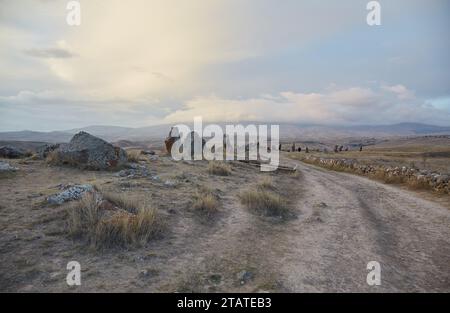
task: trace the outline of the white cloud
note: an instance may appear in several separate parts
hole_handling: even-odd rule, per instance
[[[404,86],[400,84],[397,85],[389,86],[384,86],[382,87],[383,89],[391,92],[397,95],[398,99],[403,100],[410,100],[415,98],[415,93]]]
[[[233,121],[283,122],[332,125],[337,124],[385,124],[409,121],[437,124],[447,124],[450,119],[450,112],[438,109],[419,100],[404,96],[405,93],[411,93],[407,89],[395,86],[391,89],[383,87],[375,90],[357,87],[328,90],[322,93],[306,93],[284,92],[277,95],[272,95],[249,99],[224,99],[216,96],[198,97],[187,102],[183,108],[168,115],[164,121],[171,122],[181,122],[192,121],[195,116],[202,116],[205,121]]]

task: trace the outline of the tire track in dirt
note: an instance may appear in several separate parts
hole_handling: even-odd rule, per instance
[[[322,209],[323,221],[312,225],[307,221],[299,221],[303,228],[301,233],[292,236],[289,244],[293,248],[288,253],[293,263],[284,265],[284,274],[296,291],[449,291],[450,221],[449,211],[437,204],[418,198],[415,194],[360,177],[344,173],[332,172],[293,161],[304,174],[305,198],[298,209],[304,210],[317,200],[328,204]],[[365,282],[367,271],[364,266],[371,260],[380,261],[382,268],[382,287],[369,287]]]

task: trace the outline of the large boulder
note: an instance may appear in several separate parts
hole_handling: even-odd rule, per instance
[[[13,147],[9,146],[3,146],[1,147],[0,148],[0,157],[7,158],[21,158],[25,156],[25,153]]]
[[[126,152],[122,149],[111,144],[97,137],[91,135],[85,132],[79,132],[71,139],[70,143],[66,145],[62,145],[57,149],[52,152],[52,162],[62,164],[67,164],[85,169],[102,170],[114,169],[125,165],[127,162]]]

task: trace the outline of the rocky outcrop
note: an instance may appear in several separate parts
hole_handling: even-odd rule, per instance
[[[122,149],[111,144],[97,137],[91,135],[85,132],[81,132],[74,135],[69,144],[61,146],[53,152],[52,163],[65,164],[85,169],[98,170],[103,170],[114,169],[125,165],[127,162],[126,152]]]
[[[26,156],[27,155],[23,152],[11,146],[4,146],[0,147],[0,157],[7,158],[12,158],[10,159],[17,158],[21,158]]]

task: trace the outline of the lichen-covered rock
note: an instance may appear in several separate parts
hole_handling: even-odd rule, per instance
[[[111,144],[97,137],[91,135],[85,132],[81,132],[74,135],[69,144],[60,146],[58,149],[54,151],[56,155],[52,158],[54,163],[66,164],[86,169],[101,170],[113,169],[125,165],[127,162],[126,152],[122,149]]]
[[[86,192],[93,192],[94,190],[93,186],[88,184],[84,185],[77,185],[70,187],[62,192],[48,197],[47,202],[51,204],[57,204],[59,205],[69,201],[77,200],[81,199]]]
[[[25,153],[11,146],[4,146],[0,147],[0,157],[7,158],[21,158],[25,156]]]

